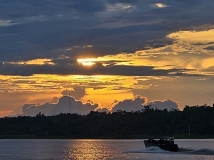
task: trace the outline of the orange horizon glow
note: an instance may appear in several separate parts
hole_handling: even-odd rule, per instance
[[[13,110],[3,110],[5,111],[0,111],[0,117],[4,117],[7,116],[13,112]]]

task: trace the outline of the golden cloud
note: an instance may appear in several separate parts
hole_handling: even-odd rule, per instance
[[[26,61],[11,62],[3,62],[5,63],[12,64],[27,65],[42,65],[46,64],[50,65],[54,65],[54,64],[51,59],[43,58],[39,59],[34,59]]]
[[[172,33],[167,35],[167,39],[168,38],[176,40],[185,42],[193,44],[199,44],[197,43],[205,44],[214,42],[214,29],[209,29],[211,30],[201,31],[180,31]]]

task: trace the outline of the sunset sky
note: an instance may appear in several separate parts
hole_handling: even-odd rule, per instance
[[[117,0],[46,0],[42,1],[34,0],[0,0],[0,117],[8,115],[33,115],[41,111],[47,115],[51,115],[63,112],[86,114],[91,110],[105,111],[128,110],[128,111],[141,109],[143,105],[150,104],[155,108],[182,109],[187,105],[201,105],[205,104],[212,105],[214,101],[214,6],[213,0]]]

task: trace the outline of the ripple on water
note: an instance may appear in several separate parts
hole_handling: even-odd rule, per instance
[[[185,154],[200,155],[214,155],[214,150],[210,149],[202,149],[196,150],[188,148],[179,148],[179,151],[177,152],[172,152],[163,150],[158,147],[148,147],[148,148],[140,150],[127,151],[127,153],[149,153],[156,154],[154,153],[161,154],[159,153],[166,154]]]

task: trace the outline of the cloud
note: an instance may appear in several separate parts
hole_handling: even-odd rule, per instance
[[[89,68],[79,64],[75,62],[76,63],[70,62],[72,63],[60,63],[56,64],[54,63],[48,62],[48,64],[28,64],[24,63],[24,64],[5,62],[2,62],[0,66],[0,74],[5,75],[13,75],[30,76],[36,74],[49,74],[68,75],[72,74],[73,75],[114,75],[135,76],[186,76],[193,75],[197,76],[201,74],[194,74],[184,73],[188,71],[188,69],[162,69],[156,68],[152,66],[141,66],[121,65],[116,65],[118,64],[110,65],[105,65],[105,66],[101,63],[98,62]],[[66,59],[64,62],[67,61]]]
[[[0,75],[5,75],[6,82],[1,80],[1,92],[34,92],[38,90],[52,89],[60,94],[62,90],[70,89],[76,85],[83,86],[89,91],[87,87],[101,90],[109,84],[112,89],[126,90],[137,86],[148,90],[154,88],[152,95],[157,94],[155,84],[139,85],[126,84],[128,80],[121,84],[120,81],[103,84],[102,80],[94,82],[94,79],[86,78],[88,81],[75,80],[76,76],[86,75],[89,77],[93,75],[125,75],[127,80],[129,76],[146,76],[185,77],[205,75],[214,76],[213,63],[213,27],[214,4],[212,0],[200,1],[202,0],[183,0],[175,1],[163,0],[159,1],[155,0],[93,0],[89,1],[81,0],[58,0],[42,1],[10,0],[8,1],[1,1],[0,10]],[[77,58],[88,58],[103,58],[92,66],[87,68],[77,63]],[[79,100],[85,94],[84,90],[77,90],[73,88],[72,96]],[[175,99],[169,91],[167,96],[161,99]],[[177,93],[177,97],[185,95]],[[180,102],[184,103],[183,99],[179,99]],[[10,106],[10,104],[5,103],[5,106]],[[28,103],[35,103],[29,100]]]
[[[130,5],[132,4],[124,3],[106,3],[106,5],[105,10],[98,12],[97,15],[99,17],[105,18],[107,17],[118,16],[122,14],[133,12],[135,10],[135,6]]]
[[[128,99],[121,101],[116,104],[115,105],[112,109],[113,113],[114,112],[118,110],[127,111],[136,111],[144,109],[143,106],[143,104],[145,104],[147,100],[145,97],[137,97],[134,99]]]
[[[181,110],[181,109],[178,103],[172,100],[159,101],[159,100],[154,101],[150,102],[146,102],[148,101],[146,97],[142,97],[138,96],[136,98],[132,99],[127,99],[119,102],[115,102],[113,105],[112,111],[114,112],[118,110],[132,111],[136,111],[144,109],[144,106],[147,105],[151,105],[151,108],[163,110],[166,108],[168,110],[176,109],[177,110]]]
[[[35,116],[37,114],[41,112],[43,114],[47,116],[51,115],[55,115],[51,113],[53,112],[52,111],[58,104],[60,99],[56,100],[58,99],[55,97],[54,97],[51,102],[47,102],[41,105],[39,104],[24,104],[21,109],[21,114],[19,115],[24,116]]]
[[[105,1],[103,0],[92,0],[90,1],[81,0],[77,1],[72,1],[70,5],[68,6],[73,9],[80,14],[84,13],[88,14],[92,14],[100,11],[105,10]]]
[[[163,101],[155,100],[157,101],[149,102],[148,105],[151,105],[152,108],[156,109],[156,108],[160,110],[164,110],[165,109],[170,110],[174,109],[177,110],[181,110],[181,109],[178,103],[172,100],[167,100]]]
[[[88,28],[89,29],[117,29],[119,28],[134,27],[148,25],[152,25],[160,23],[163,20],[152,20],[152,19],[145,22],[143,21],[137,21],[129,19],[121,19],[123,20],[118,20],[110,22],[106,22],[106,23],[99,24],[96,26]]]
[[[11,20],[0,20],[0,27],[6,27],[18,24],[18,23],[15,22]]]
[[[161,3],[157,3],[156,2],[155,7],[161,8],[165,8],[169,6],[168,5]]]
[[[5,34],[11,36],[5,36],[6,38],[0,40],[0,52],[5,54],[0,54],[0,60],[18,60],[38,58],[51,58],[65,54],[69,54],[72,60],[77,54],[89,53],[97,56],[108,55],[112,55],[127,51],[132,52],[143,49],[147,46],[154,47],[166,45],[171,42],[164,37],[171,33],[185,28],[185,30],[205,24],[212,24],[213,4],[211,0],[203,1],[170,1],[164,0],[159,2],[152,0],[141,1],[139,0],[131,1],[93,0],[89,2],[82,0],[77,1],[71,0],[72,1],[62,0],[63,1],[54,0],[50,2],[12,0],[8,2],[2,2],[0,8],[1,12],[0,19],[0,27],[1,25],[0,35]],[[72,46],[83,46],[89,43],[94,46],[91,48],[83,48],[73,49],[66,53],[66,48],[72,48]]]
[[[152,108],[156,109],[156,108],[161,110],[165,109],[172,110],[172,109],[181,110],[179,104],[176,102],[172,100],[158,101],[154,101],[147,103],[147,98],[138,96],[133,99],[126,99],[122,101],[115,101],[112,105],[111,103],[111,108],[99,108],[98,104],[93,104],[93,102],[89,101],[85,103],[84,103],[80,101],[76,100],[72,97],[69,98],[68,96],[64,96],[60,98],[59,98],[57,103],[47,102],[41,105],[39,104],[25,104],[23,105],[21,110],[21,114],[15,115],[16,116],[20,115],[21,116],[34,116],[38,114],[39,113],[41,113],[47,116],[60,114],[61,113],[76,113],[81,115],[85,115],[89,113],[91,112],[89,111],[107,112],[107,113],[111,111],[115,112],[119,110],[131,112],[129,111],[140,111],[145,108],[143,107],[146,105],[151,105]],[[57,99],[56,96],[55,99]]]
[[[59,99],[58,103],[55,103],[47,102],[41,105],[35,104],[24,104],[22,108],[22,113],[19,115],[24,116],[34,116],[40,112],[45,115],[47,116],[60,114],[61,113],[76,113],[82,115],[88,114],[90,111],[94,111],[98,106],[98,104],[93,104],[93,103],[89,101],[86,103],[84,103],[80,101],[74,99],[73,97],[64,96]]]
[[[197,31],[182,31],[171,33],[168,35],[167,36],[167,37],[175,40],[179,40],[181,41],[190,43],[195,44],[205,44],[214,43],[214,29],[209,29],[211,30]]]
[[[51,102],[49,103],[56,104],[57,104],[59,100],[59,98],[55,97],[51,100]]]
[[[85,88],[79,87],[77,86],[72,89],[74,90],[64,90],[61,92],[63,96],[68,96],[68,95],[73,97],[78,100],[85,96],[86,93]]]
[[[176,109],[177,110],[181,110],[181,109],[178,103],[172,100],[167,99],[169,100],[162,101],[158,100],[150,102],[146,102],[148,101],[146,97],[142,97],[138,96],[136,98],[132,99],[128,99],[118,102],[119,101],[114,102],[112,109],[113,113],[114,112],[118,110],[132,111],[136,111],[144,109],[144,106],[147,105],[151,105],[151,108],[155,109],[164,110],[166,108],[168,110]]]
[[[104,112],[109,113],[110,111],[106,108],[99,108],[94,111],[100,112]]]

